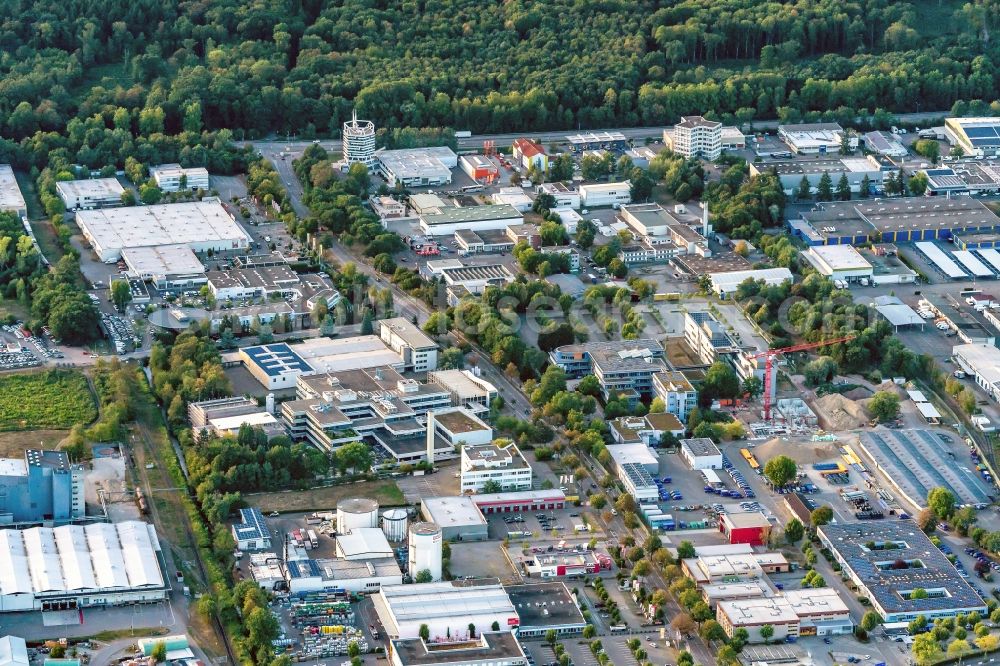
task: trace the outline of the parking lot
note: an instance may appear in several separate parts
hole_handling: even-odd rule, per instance
[[[585,522],[584,513],[579,507],[570,506],[566,508],[534,512],[523,512],[487,515],[490,538],[500,540],[514,533],[513,540],[518,540],[526,536],[531,539],[553,540],[578,538],[585,542],[593,536],[600,536],[599,529],[593,516],[586,517],[586,521],[595,532],[580,530],[574,534],[574,527],[582,526]]]

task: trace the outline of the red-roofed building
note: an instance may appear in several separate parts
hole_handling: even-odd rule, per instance
[[[548,157],[542,146],[528,139],[520,138],[514,140],[512,150],[513,156],[516,162],[520,164],[522,168],[527,169],[534,165],[536,169],[542,170],[546,170],[548,166]]]

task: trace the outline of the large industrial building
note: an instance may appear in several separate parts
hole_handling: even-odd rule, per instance
[[[837,153],[840,149],[844,131],[838,123],[804,123],[791,125],[778,125],[778,136],[797,154],[803,155],[816,154],[821,155]]]
[[[897,521],[855,522],[823,525],[817,529],[821,544],[830,550],[844,572],[857,587],[860,595],[869,599],[872,607],[883,619],[886,624],[905,624],[920,615],[929,620],[974,612],[984,615],[988,612],[986,604],[946,557],[911,520]],[[926,593],[915,598],[913,594],[918,588]]]
[[[554,631],[557,636],[579,635],[587,625],[575,598],[564,582],[541,582],[506,586],[506,591],[518,617],[517,636],[524,638],[536,638],[545,636],[548,631]]]
[[[203,167],[183,167],[179,164],[173,163],[150,167],[150,175],[159,189],[165,192],[174,192],[182,190],[195,190],[200,189],[205,190],[209,189],[209,174],[207,169]]]
[[[961,369],[975,379],[976,383],[996,401],[1000,402],[1000,348],[990,344],[965,344],[953,346],[953,357]]]
[[[777,268],[771,268],[713,273],[708,273],[712,289],[723,300],[736,291],[740,284],[748,280],[761,281],[767,286],[775,286],[794,280],[791,271],[786,268],[781,267]]]
[[[0,211],[9,211],[14,213],[19,217],[27,217],[27,212],[25,201],[17,183],[15,175],[12,168],[9,164],[0,164]]]
[[[253,376],[267,389],[272,390],[295,387],[299,376],[306,376],[321,373],[335,373],[389,366],[397,370],[403,370],[405,365],[399,354],[391,349],[376,335],[342,338],[312,338],[296,345],[277,343],[241,348],[238,353],[240,359]]]
[[[0,612],[40,610],[60,610],[161,601],[168,597],[169,589],[163,574],[160,546],[153,526],[139,521],[129,521],[118,523],[95,523],[87,525],[66,525],[54,528],[36,527],[24,530],[0,529]]]
[[[289,560],[286,564],[286,580],[290,594],[301,594],[317,592],[332,592],[371,593],[385,586],[402,585],[402,573],[394,557],[381,557],[360,561],[337,558]]]
[[[487,230],[502,230],[511,225],[522,224],[524,215],[512,206],[504,204],[443,208],[419,215],[422,233],[433,236],[451,236],[460,230],[482,231]]]
[[[819,203],[813,210],[801,213],[801,219],[788,221],[792,233],[800,237],[809,245],[861,245],[870,242],[893,243],[940,240],[946,240],[960,234],[981,233],[994,234],[1000,230],[1000,218],[980,201],[966,197],[947,198],[934,197]]]
[[[869,183],[869,190],[882,191],[885,176],[897,172],[898,167],[873,155],[863,157],[827,157],[795,158],[783,160],[770,160],[766,162],[751,162],[749,166],[751,175],[755,176],[773,171],[777,173],[782,188],[787,195],[793,194],[800,186],[803,177],[807,180],[812,191],[816,192],[824,174],[830,177],[833,187],[837,186],[842,176],[846,176],[852,193],[859,193],[866,178]]]
[[[131,277],[150,282],[159,291],[172,291],[197,290],[208,282],[204,266],[189,246],[181,243],[155,246],[128,247],[121,249],[121,256],[128,268],[128,273]]]
[[[196,252],[246,250],[250,245],[250,238],[218,199],[201,201],[147,206],[78,211],[76,215],[77,224],[102,261],[112,263],[120,259],[123,248],[183,244]]]
[[[382,587],[373,598],[376,612],[390,639],[403,638],[418,638],[421,624],[427,624],[432,642],[468,636],[470,623],[480,630],[487,630],[496,622],[503,628],[513,628],[519,625],[518,614],[508,594],[498,580],[494,578]]]
[[[27,449],[23,460],[14,458],[0,459],[0,525],[31,523],[55,524],[66,523],[85,516],[84,469],[82,465],[71,464],[68,455],[63,451]]]
[[[120,182],[115,178],[99,178],[95,179],[64,181],[56,181],[56,192],[62,200],[67,210],[83,210],[107,207],[120,206],[122,202],[121,198],[125,191]]]
[[[961,149],[964,155],[974,157],[991,157],[1000,154],[1000,119],[992,117],[970,117],[968,118],[949,118],[945,120],[945,133],[948,140],[952,145]]]
[[[428,147],[396,150],[382,150],[375,153],[378,169],[390,187],[410,187],[433,186],[448,184],[452,181],[452,170],[458,167],[458,157],[449,147]]]

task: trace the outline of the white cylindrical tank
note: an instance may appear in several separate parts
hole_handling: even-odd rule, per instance
[[[407,536],[408,520],[408,514],[406,510],[401,508],[393,508],[384,512],[382,518],[382,529],[387,539],[391,542],[396,543],[405,541]]]
[[[337,506],[337,534],[344,534],[355,528],[377,528],[379,505],[375,500],[364,498],[353,498],[340,501]]]
[[[275,410],[275,397],[273,393],[268,393],[266,397],[266,411],[271,414],[274,414]]]
[[[441,528],[434,523],[424,522],[418,522],[410,526],[409,531],[408,556],[408,573],[414,581],[422,570],[430,570],[432,581],[440,581],[442,577],[443,542]]]

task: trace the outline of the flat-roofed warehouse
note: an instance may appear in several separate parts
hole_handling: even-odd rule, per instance
[[[801,213],[801,220],[788,222],[792,232],[811,245],[863,244],[871,241],[887,243],[945,240],[961,233],[994,233],[1000,230],[1000,218],[980,201],[966,197],[947,198],[939,197],[918,197],[903,199],[880,199],[852,202],[836,202],[820,204],[814,210]]]
[[[823,275],[836,280],[844,280],[850,282],[855,282],[862,278],[871,278],[874,272],[872,265],[851,245],[838,245],[836,246],[818,246],[810,247],[804,254],[805,258]]]
[[[987,613],[986,603],[960,575],[956,568],[917,526],[910,520],[840,523],[821,526],[817,530],[821,543],[830,550],[844,572],[858,588],[860,595],[869,599],[873,608],[887,624],[908,622],[920,615],[931,621],[939,617],[951,617],[972,612]],[[912,593],[919,588],[927,595],[913,599]]]
[[[417,638],[422,624],[426,624],[432,640],[442,640],[447,636],[457,638],[467,635],[470,622],[481,630],[490,627],[495,621],[504,629],[519,625],[518,614],[507,592],[496,578],[481,579],[392,586],[383,586],[373,598],[375,610],[389,638]]]
[[[376,158],[380,173],[391,187],[398,185],[409,187],[441,185],[451,183],[452,177],[451,170],[458,166],[458,157],[449,147],[427,147],[420,148],[393,150],[383,150],[376,153]]]
[[[523,223],[523,214],[513,207],[507,204],[444,208],[432,213],[425,213],[420,215],[420,226],[423,233],[432,236],[453,236],[457,230],[470,230],[474,231],[491,230],[501,230],[511,225],[517,225]]]
[[[151,281],[156,288],[161,290],[174,289],[186,289],[206,284],[208,280],[206,274],[205,268],[189,246],[181,244],[171,244],[167,245],[123,248],[121,254],[131,275],[139,279]]]
[[[960,147],[964,154],[976,157],[994,156],[1000,154],[1000,119],[991,117],[970,117],[968,118],[949,118],[945,120],[945,133],[948,140],[953,146]]]
[[[118,523],[95,523],[87,525],[66,525],[54,528],[38,527],[22,530],[0,530],[0,612],[40,610],[58,610],[159,601],[167,598],[169,590],[163,575],[159,543],[153,526],[138,520]]]
[[[932,198],[915,198],[871,201],[857,203],[857,211],[880,233],[882,243],[898,243],[902,242],[941,239],[945,240],[963,231],[968,232],[992,233],[1000,230],[1000,218],[980,201],[964,197],[950,199]]]
[[[160,205],[77,211],[76,216],[77,224],[102,261],[113,262],[119,259],[124,248],[182,244],[196,252],[242,250],[249,248],[250,238],[218,199],[206,200],[201,201]]]
[[[26,217],[27,213],[25,201],[17,183],[12,167],[7,164],[0,164],[0,211],[9,211],[14,213],[20,217]]]

